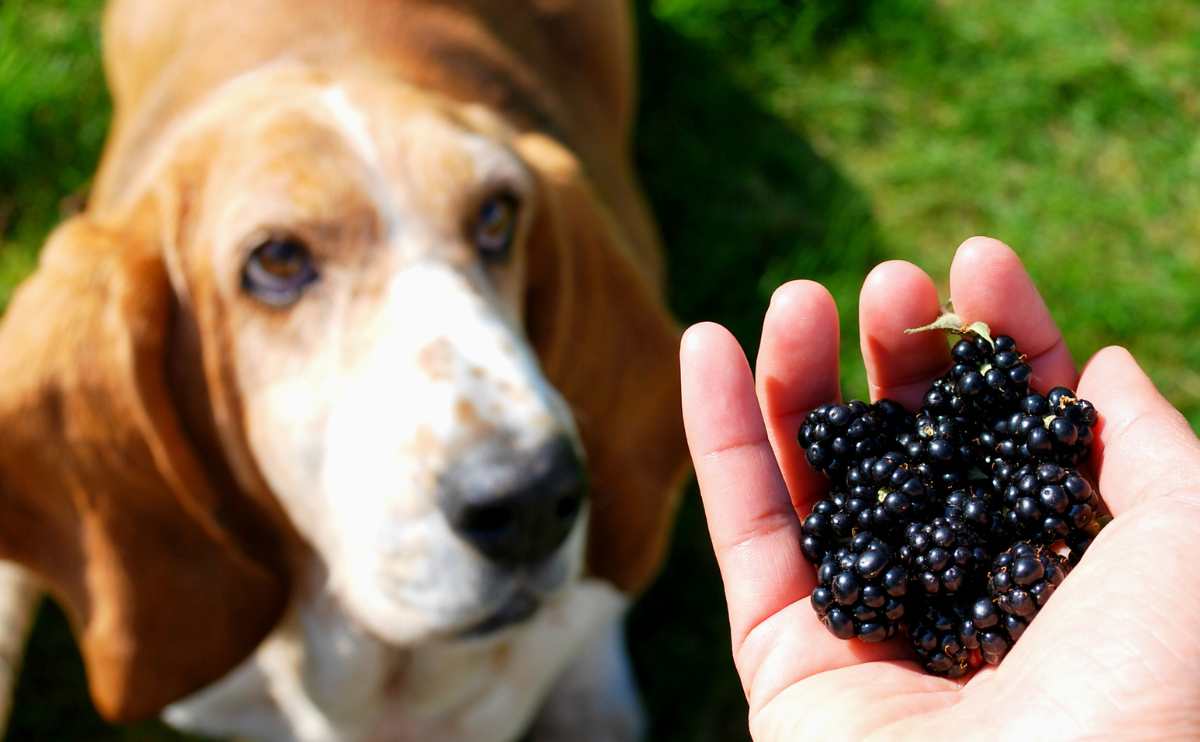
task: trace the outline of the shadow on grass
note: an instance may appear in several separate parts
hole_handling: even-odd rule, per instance
[[[667,245],[670,303],[683,323],[714,319],[732,329],[753,360],[764,311],[774,286],[790,278],[805,277],[836,285],[853,281],[834,295],[856,295],[856,284],[876,260],[879,242],[866,198],[814,151],[802,132],[783,123],[737,80],[728,56],[675,32],[642,8],[639,17],[642,74],[637,149],[638,166]],[[636,669],[651,719],[650,741],[704,742],[748,739],[745,700],[732,666],[724,599],[695,486],[686,492],[669,559],[659,580],[634,609],[629,630]],[[856,307],[843,307],[843,333],[853,332]]]

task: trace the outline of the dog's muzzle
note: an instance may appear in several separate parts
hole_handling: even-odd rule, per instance
[[[488,449],[443,476],[439,506],[456,534],[484,556],[501,565],[513,567],[537,565],[554,553],[568,537],[587,497],[583,465],[569,439],[557,437],[529,452],[523,453],[497,446]]]

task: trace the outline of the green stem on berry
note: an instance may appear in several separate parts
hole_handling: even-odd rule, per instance
[[[990,345],[994,347],[995,344],[990,335],[990,328],[986,323],[977,321],[969,323],[949,309],[944,309],[942,314],[931,323],[920,327],[904,329],[905,334],[914,334],[922,332],[942,330],[959,335],[976,335],[983,338]]]

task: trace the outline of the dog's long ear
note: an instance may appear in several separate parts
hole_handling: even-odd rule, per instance
[[[590,572],[608,580],[627,592],[636,592],[650,582],[663,556],[687,459],[681,420],[678,361],[679,330],[663,306],[660,289],[650,284],[639,267],[634,245],[591,187],[573,154],[540,134],[520,138],[518,149],[537,174],[541,198],[529,240],[526,326],[549,379],[567,399],[576,417],[588,456],[593,496],[588,558]]]
[[[277,622],[288,592],[283,571],[252,555],[233,533],[239,520],[230,493],[217,490],[198,460],[174,410],[163,372],[173,301],[160,256],[152,246],[77,217],[56,230],[43,251],[38,271],[18,289],[0,327],[0,557],[23,563],[41,577],[66,610],[79,641],[94,703],[111,720],[130,720],[156,713],[165,705],[217,679],[246,657]]]

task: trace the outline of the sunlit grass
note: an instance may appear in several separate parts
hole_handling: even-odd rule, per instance
[[[1191,340],[1200,317],[1200,80],[1200,6],[1187,3],[1131,3],[1084,0],[1033,4],[990,1],[808,3],[786,23],[785,2],[753,1],[661,0],[656,6],[667,21],[726,53],[730,64],[776,115],[805,135],[816,151],[867,196],[879,238],[878,256],[913,260],[944,281],[952,248],[972,233],[997,236],[1016,248],[1032,272],[1080,360],[1109,342],[1128,345],[1195,426],[1200,420],[1200,344]],[[730,20],[750,16],[761,19],[744,27]],[[844,343],[851,366],[855,343]]]

